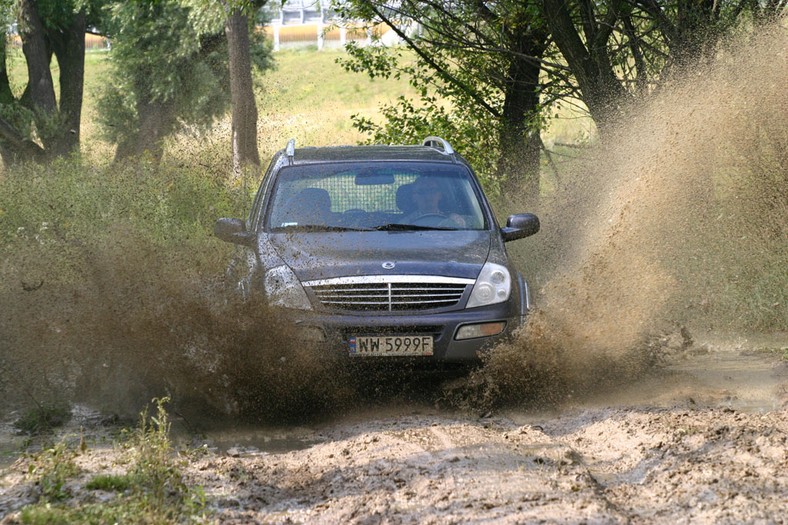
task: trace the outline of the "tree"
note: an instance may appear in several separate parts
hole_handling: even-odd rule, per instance
[[[553,39],[565,60],[578,86],[582,99],[598,124],[605,122],[611,113],[611,109],[626,93],[614,70],[608,45],[617,17],[617,9],[613,8],[606,11],[599,19],[594,17],[594,3],[583,0],[578,1],[578,11],[582,15],[580,20],[573,19],[567,2],[563,0],[543,0],[545,18]],[[622,5],[624,1],[613,0]],[[584,34],[580,35],[580,27]]]
[[[27,160],[45,160],[64,155],[78,148],[79,143],[84,77],[84,34],[89,21],[100,5],[99,1],[20,0],[17,9],[19,34],[27,67],[28,81],[20,97],[14,97],[5,65],[7,60],[7,43],[4,38],[0,51],[3,66],[0,72],[0,154],[6,164]],[[11,2],[6,1],[0,4],[3,20],[8,26],[15,17]],[[59,70],[59,96],[56,96],[55,85],[52,75],[52,56],[57,59]]]
[[[545,27],[530,3],[511,0],[493,3],[472,0],[455,2],[405,0],[395,3],[360,0],[341,4],[342,14],[348,18],[369,20],[390,26],[416,55],[416,64],[409,64],[398,51],[390,52],[380,46],[363,48],[352,44],[347,48],[354,59],[344,63],[347,69],[366,72],[373,76],[406,75],[421,94],[421,105],[403,99],[383,110],[390,124],[380,127],[368,120],[357,119],[357,127],[373,133],[376,141],[417,141],[426,134],[443,133],[480,168],[482,175],[505,191],[515,187],[523,189],[532,199],[538,196],[542,114],[540,73],[549,43]]]
[[[249,26],[254,19],[250,14],[261,8],[265,2],[241,2],[230,6],[225,30],[229,49],[229,66],[232,108],[232,136],[233,168],[235,173],[240,173],[244,166],[259,166],[260,160],[257,144],[257,110],[254,98],[250,49]]]
[[[720,39],[738,26],[745,16],[760,22],[772,19],[785,9],[785,0],[750,1],[726,0],[609,0],[598,2],[583,0],[542,0],[545,19],[553,40],[567,64],[578,96],[585,104],[597,125],[603,127],[618,116],[628,103],[635,100],[634,95],[644,96],[658,87],[673,74],[712,56]]]
[[[112,42],[111,61],[112,70],[99,101],[100,120],[109,139],[117,143],[116,160],[148,154],[155,160],[160,159],[163,152],[162,140],[179,128],[179,119],[192,124],[207,124],[226,109],[228,100],[222,94],[222,86],[228,82],[225,65],[226,50],[220,27],[195,29],[190,18],[190,9],[175,1],[167,0],[159,1],[149,0],[136,2],[116,2],[111,5],[106,23],[107,33]]]
[[[111,58],[112,72],[100,101],[101,119],[108,138],[118,144],[116,159],[146,154],[156,161],[162,157],[164,138],[185,126],[207,127],[228,109],[231,99],[225,87],[230,83],[227,39],[225,35],[226,16],[222,4],[203,0],[141,0],[136,2],[114,2],[111,6],[106,26],[113,43]],[[265,45],[250,54],[252,64],[262,68],[270,66],[270,52]],[[258,46],[260,40],[252,40]]]
[[[391,25],[417,57],[415,66],[401,65],[402,54],[377,47],[364,48],[351,44],[349,50],[354,59],[346,64],[347,69],[366,72],[372,76],[404,75],[421,91],[420,105],[404,99],[382,109],[388,123],[379,126],[367,119],[357,119],[356,126],[373,134],[373,140],[384,141],[399,138],[415,140],[426,130],[443,130],[488,178],[501,183],[504,189],[521,188],[532,201],[538,194],[538,134],[547,118],[544,110],[557,101],[581,101],[603,134],[613,120],[626,117],[628,105],[655,91],[676,72],[712,55],[720,39],[747,20],[760,23],[778,18],[785,12],[787,0],[601,0],[507,0],[492,2],[473,0],[399,0],[352,0],[344,4],[343,16]],[[487,155],[495,151],[495,160]]]

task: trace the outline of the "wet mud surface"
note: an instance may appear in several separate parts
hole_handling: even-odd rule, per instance
[[[274,427],[266,426],[203,423],[198,431],[188,421],[174,420],[174,439],[191,447],[186,472],[189,482],[203,487],[215,520],[224,523],[476,523],[568,522],[643,523],[655,522],[696,523],[781,522],[788,485],[788,369],[784,345],[769,351],[736,342],[723,345],[701,344],[672,357],[637,382],[546,409],[511,408],[483,414],[438,409],[428,403],[393,401],[360,402],[346,413],[317,423]],[[98,414],[82,407],[69,425],[64,440],[87,436],[88,450],[77,459],[84,472],[69,483],[75,500],[95,501],[97,494],[82,487],[93,474],[124,469],[110,437],[114,427]],[[25,478],[25,458],[4,467],[0,481],[0,521],[13,524],[19,508],[32,501],[34,489]],[[25,445],[5,426],[2,437],[4,450]]]

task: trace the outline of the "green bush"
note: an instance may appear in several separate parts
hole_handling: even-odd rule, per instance
[[[20,418],[14,423],[14,427],[20,431],[30,434],[36,434],[40,432],[44,432],[63,425],[71,419],[71,411],[69,405],[62,403],[42,403],[24,412]]]

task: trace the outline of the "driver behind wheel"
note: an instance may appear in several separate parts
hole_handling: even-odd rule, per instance
[[[431,217],[444,219],[435,226],[458,226],[463,227],[466,225],[463,217],[455,213],[446,213],[441,207],[441,201],[443,197],[443,191],[439,183],[435,180],[428,177],[421,177],[411,184],[411,204],[407,207],[411,210],[399,221],[404,224],[412,224],[416,223],[421,219],[426,219]]]

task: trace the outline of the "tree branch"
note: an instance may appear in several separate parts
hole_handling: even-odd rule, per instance
[[[375,15],[392,28],[399,37],[412,49],[429,65],[430,65],[443,80],[459,87],[468,94],[471,98],[488,112],[496,118],[500,118],[500,112],[481,97],[476,92],[471,86],[457,78],[438,63],[409,37],[395,24],[387,17],[382,12],[377,5],[370,3],[369,7]]]

